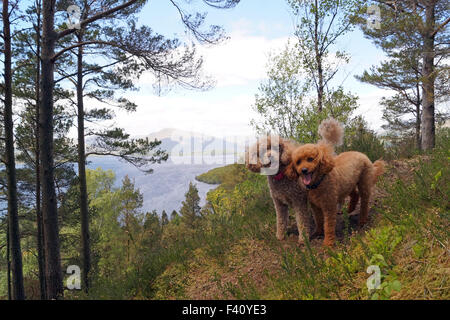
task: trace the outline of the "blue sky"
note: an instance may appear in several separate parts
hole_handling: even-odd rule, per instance
[[[190,11],[208,11],[207,23],[222,25],[231,39],[215,47],[198,47],[205,60],[205,72],[217,80],[216,87],[206,92],[190,91],[179,89],[158,97],[152,89],[152,77],[144,74],[139,82],[141,91],[126,95],[137,103],[139,107],[136,113],[127,114],[124,112],[118,113],[116,124],[125,128],[133,135],[145,135],[166,128],[174,128],[194,131],[216,136],[253,136],[254,133],[248,122],[255,117],[252,107],[259,83],[264,80],[267,57],[270,52],[281,50],[289,38],[293,38],[294,25],[292,15],[285,0],[242,0],[238,6],[230,10],[220,10],[208,8],[198,0],[189,5],[180,0],[184,7]],[[353,77],[383,60],[383,53],[374,46],[369,40],[365,39],[358,29],[342,38],[333,50],[346,50],[351,56],[351,63],[340,70],[336,81],[340,83],[344,79],[344,88],[360,97],[360,107],[356,113],[364,116],[372,128],[378,131],[382,123],[378,100],[389,92],[359,82]],[[140,23],[148,25],[156,32],[169,37],[177,36],[183,39],[186,35],[177,11],[168,0],[151,0],[141,13]]]

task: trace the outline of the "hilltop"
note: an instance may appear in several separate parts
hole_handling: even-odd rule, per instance
[[[205,223],[206,233],[188,256],[188,260],[171,263],[155,281],[156,290],[154,298],[159,299],[420,299],[450,299],[450,262],[448,254],[449,226],[449,181],[448,150],[437,151],[432,155],[389,161],[387,172],[378,184],[371,204],[370,223],[361,230],[356,229],[357,215],[346,215],[339,217],[338,230],[339,241],[333,250],[322,247],[321,240],[315,240],[299,248],[296,244],[297,235],[293,234],[286,241],[280,242],[275,239],[275,216],[264,177],[248,173],[242,165],[233,165],[212,170],[202,175],[200,180],[223,183],[207,195],[216,216]],[[367,281],[371,275],[366,272],[369,265],[378,265],[381,271],[381,289],[371,291],[367,290]],[[294,219],[291,226],[295,229]]]

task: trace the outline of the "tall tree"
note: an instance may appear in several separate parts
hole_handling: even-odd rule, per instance
[[[53,98],[55,61],[58,55],[55,56],[55,49],[56,41],[77,31],[77,26],[57,32],[55,29],[55,13],[56,5],[55,1],[43,1],[42,47],[41,64],[42,62],[41,87],[40,122],[39,120],[40,130],[39,144],[41,163],[42,207],[44,214],[44,230],[46,261],[46,281],[47,297],[50,299],[59,299],[63,297],[62,274],[60,262],[60,247],[57,208],[57,202],[54,181],[53,124]],[[91,17],[85,19],[78,24],[82,27],[108,16],[118,11],[125,9],[134,4],[140,4],[139,0],[130,0],[104,11],[98,13]]]
[[[41,0],[36,0],[25,12],[23,16],[23,22],[29,23],[32,27],[20,31],[16,33],[14,47],[14,53],[16,64],[21,67],[16,69],[13,75],[14,87],[14,94],[18,102],[23,105],[23,109],[19,114],[20,121],[16,129],[17,149],[21,152],[18,155],[18,160],[24,162],[26,168],[29,167],[34,172],[35,180],[34,184],[35,188],[35,216],[37,228],[36,240],[37,244],[40,288],[41,299],[45,299],[45,259],[43,237],[43,226],[41,206],[40,178],[39,163],[39,154],[38,137],[39,128],[38,124],[39,112],[40,89],[39,85],[40,79],[40,53],[41,41],[40,37],[41,21]]]
[[[8,222],[9,244],[11,255],[12,285],[12,296],[14,300],[25,300],[25,295],[23,281],[22,256],[20,241],[20,236],[18,210],[17,181],[16,176],[14,137],[13,110],[12,67],[12,47],[11,43],[12,39],[10,17],[12,13],[10,10],[10,4],[8,0],[3,0],[2,16],[3,24],[4,56],[4,82],[3,86],[4,94],[4,109],[3,113],[5,137],[5,161],[7,177],[8,216]],[[13,3],[12,8],[16,7],[18,3]]]
[[[318,112],[318,102],[316,97],[310,95],[309,87],[301,61],[299,61],[297,49],[288,45],[281,53],[270,57],[266,80],[260,84],[258,93],[255,98],[254,110],[258,113],[259,118],[251,120],[251,124],[256,130],[258,134],[265,134],[269,132],[274,132],[284,137],[294,139],[303,143],[318,141],[318,127],[321,121],[331,116],[350,127],[352,113],[357,107],[357,97],[345,92],[342,87],[326,91],[322,103],[322,111]]]
[[[187,47],[181,56],[174,56],[169,53],[180,48],[177,40],[170,40],[153,33],[151,29],[144,26],[137,29],[134,15],[139,8],[129,8],[123,13],[119,11],[89,25],[81,25],[75,34],[75,42],[55,55],[59,56],[71,49],[76,49],[75,59],[77,68],[74,74],[77,94],[78,162],[80,190],[80,209],[82,224],[83,280],[85,290],[89,287],[90,254],[89,243],[89,219],[85,167],[87,157],[91,155],[105,155],[118,157],[140,168],[152,163],[158,163],[167,159],[167,154],[156,149],[161,142],[144,139],[129,139],[129,135],[119,128],[97,131],[91,129],[86,132],[85,121],[93,122],[113,119],[114,113],[109,107],[86,110],[83,98],[88,97],[104,103],[133,112],[137,106],[122,97],[115,98],[115,91],[126,89],[135,89],[132,79],[149,69],[161,83],[163,79],[168,83],[181,85],[188,88],[203,89],[208,87],[209,83],[202,80],[200,74],[202,63],[201,59],[195,58],[195,50]],[[111,2],[106,0],[93,2],[79,1],[74,2],[80,7],[82,21],[90,15],[99,12]],[[186,22],[203,40],[214,42],[215,31],[209,35],[204,35],[188,24],[189,19],[180,11]],[[104,63],[101,65],[86,61],[85,57],[90,55],[101,56]],[[85,139],[87,135],[95,139],[88,151],[86,147]],[[62,79],[70,78],[70,73],[64,67]],[[128,23],[127,27],[120,27],[121,23],[126,18]],[[145,172],[151,173],[152,169],[146,169]],[[59,5],[64,7],[64,1]]]
[[[417,49],[411,48],[407,50],[402,50],[390,53],[390,60],[381,63],[380,67],[372,67],[369,71],[365,71],[362,76],[357,76],[358,79],[364,82],[369,83],[381,88],[394,90],[398,93],[390,98],[383,98],[381,103],[384,107],[383,117],[388,123],[387,128],[399,133],[408,134],[413,127],[417,149],[421,150],[421,112],[422,96],[420,88],[421,74],[421,63],[420,54]],[[403,116],[410,114],[415,118],[412,124],[409,119],[403,120]]]
[[[55,16],[56,2],[48,0],[43,2],[42,62],[41,91],[42,95],[40,113],[40,140],[42,187],[42,204],[44,212],[44,226],[46,246],[48,282],[47,289],[49,293],[49,298],[61,298],[63,294],[62,287],[62,276],[60,268],[60,258],[57,213],[57,207],[53,182],[53,152],[52,148],[53,126],[52,120],[53,106],[53,93],[55,62],[63,53],[75,48],[86,45],[86,43],[80,43],[75,46],[65,47],[55,54],[55,46],[57,41],[77,32],[77,30],[97,21],[103,19],[123,10],[127,10],[133,6],[141,7],[147,1],[137,0],[124,1],[115,6],[105,6],[111,8],[106,10],[104,8],[81,21],[76,25],[60,31],[55,31]],[[222,38],[220,28],[214,27],[208,32],[202,32],[201,27],[205,19],[205,15],[197,14],[193,16],[185,13],[177,3],[173,0],[169,1],[176,7],[184,24],[194,35],[198,40],[212,43]],[[206,4],[219,8],[229,8],[234,6],[240,1],[236,0],[203,0]]]
[[[302,62],[303,69],[307,72],[308,80],[312,82],[317,94],[317,104],[318,112],[322,111],[324,103],[324,96],[328,86],[331,81],[335,76],[341,64],[348,62],[348,57],[344,52],[336,51],[334,61],[331,60],[331,55],[330,50],[340,37],[352,29],[357,6],[358,0],[315,0],[311,1],[297,0],[288,0],[293,12],[297,19],[295,34],[298,40],[298,57]]]
[[[381,15],[380,28],[371,28],[363,27],[364,33],[386,51],[408,49],[412,45],[419,49],[421,57],[420,81],[422,93],[421,146],[424,150],[429,150],[435,147],[435,133],[436,79],[449,67],[443,66],[449,54],[448,46],[450,34],[446,31],[450,22],[450,10],[447,0],[397,1],[378,0],[366,2],[363,8],[374,4],[379,6]],[[363,21],[366,21],[366,14],[363,14]],[[362,21],[363,26],[367,25]],[[364,8],[362,12],[367,12]]]

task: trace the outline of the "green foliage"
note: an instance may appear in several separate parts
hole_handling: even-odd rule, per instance
[[[367,127],[367,122],[362,119],[361,117],[357,117],[347,128],[345,132],[344,143],[343,150],[356,151],[362,152],[368,156],[371,161],[375,161],[381,158],[385,158],[386,151],[383,142],[377,136],[374,132]]]
[[[255,99],[254,109],[259,115],[257,120],[253,119],[251,123],[259,135],[274,131],[284,137],[294,139],[302,143],[317,142],[317,128],[322,120],[331,116],[346,124],[350,122],[352,113],[357,107],[357,97],[344,91],[341,86],[334,88],[332,82],[341,64],[348,63],[349,59],[348,55],[340,50],[331,55],[331,49],[340,37],[353,28],[352,22],[355,17],[358,1],[349,0],[343,1],[334,0],[313,2],[307,1],[292,0],[288,2],[297,20],[295,33],[298,42],[293,45],[289,41],[284,50],[277,54],[270,57],[267,70],[268,80],[261,83]]]
[[[349,92],[345,92],[343,88],[330,89],[324,92],[322,112],[318,111],[317,99],[310,96],[310,85],[305,82],[305,77],[301,62],[298,58],[300,54],[288,45],[285,50],[278,55],[271,57],[268,69],[268,80],[260,84],[259,91],[255,98],[254,110],[259,114],[259,120],[252,119],[251,123],[259,134],[264,134],[273,131],[285,137],[293,139],[303,143],[314,142],[318,140],[317,130],[321,121],[331,116],[335,118],[342,123],[347,124],[351,122],[351,114],[358,106],[358,98]]]
[[[333,58],[330,52],[333,46],[341,36],[353,29],[352,21],[354,20],[358,2],[353,0],[331,0],[317,1],[289,0],[288,2],[292,9],[293,13],[297,19],[295,34],[298,40],[298,57],[308,78],[308,82],[313,83],[317,90],[320,90],[319,86],[328,87],[341,63],[348,63],[349,56],[344,52],[337,50]]]
[[[266,224],[274,223],[273,208],[270,203],[265,177],[249,173],[246,180],[235,185],[235,189],[229,190],[219,187],[209,193],[208,198],[211,204],[211,213],[204,217],[204,227],[196,245],[202,249],[202,255],[192,254],[190,263],[200,264],[207,261],[215,261],[215,276],[211,275],[211,283],[215,284],[222,296],[238,299],[394,299],[401,297],[420,298],[423,290],[418,289],[425,285],[435,286],[434,298],[447,296],[439,287],[448,285],[449,277],[436,281],[432,270],[440,270],[443,264],[435,259],[447,249],[441,246],[435,254],[430,253],[430,244],[435,241],[445,245],[448,241],[448,215],[443,211],[430,216],[430,205],[448,209],[448,199],[442,196],[449,189],[441,180],[447,176],[448,158],[448,139],[447,147],[435,151],[428,164],[417,167],[417,176],[413,179],[422,179],[430,173],[425,183],[428,187],[418,194],[416,189],[410,187],[411,182],[403,184],[386,178],[383,187],[388,192],[381,207],[382,213],[376,220],[377,224],[368,231],[358,233],[332,250],[322,250],[316,246],[307,242],[305,247],[280,247],[278,242],[273,240],[273,228],[267,229]],[[234,282],[220,282],[222,272],[230,265],[227,255],[234,244],[243,239],[259,239],[277,251],[281,269],[268,276],[263,285],[259,286],[247,276],[238,276]],[[170,266],[158,282],[157,298],[189,298],[187,290],[197,271],[191,264],[178,264]],[[381,285],[380,289],[369,291],[365,283],[369,276],[365,271],[370,264],[380,266]],[[430,262],[429,268],[420,270],[411,269],[411,259],[419,259]],[[410,213],[415,206],[414,215],[420,210],[424,220],[415,216],[413,220]],[[434,220],[432,229],[425,221]],[[410,203],[407,208],[403,208],[406,202]],[[434,191],[430,186],[435,183]],[[423,224],[422,228],[416,224]]]
[[[303,248],[284,242],[282,246],[274,237],[275,215],[267,184],[267,177],[241,170],[239,166],[224,169],[222,181],[234,181],[208,192],[208,205],[198,217],[195,228],[190,228],[179,215],[175,216],[163,227],[156,212],[139,214],[139,194],[130,181],[124,181],[119,189],[114,187],[114,173],[100,169],[88,171],[88,182],[94,241],[93,248],[96,259],[93,286],[87,298],[108,299],[189,299],[200,281],[208,280],[205,291],[215,287],[217,298],[254,299],[378,299],[421,298],[448,298],[448,276],[436,277],[444,268],[449,236],[448,211],[449,142],[448,131],[438,133],[437,148],[433,153],[410,164],[407,171],[399,171],[399,176],[395,177],[395,171],[387,173],[380,186],[386,193],[377,206],[370,229],[346,236],[348,240],[341,241],[331,250],[307,241]],[[245,248],[238,245],[243,241],[257,241],[265,246],[260,252],[264,271],[256,279],[251,277],[252,272],[240,274],[246,261],[253,267],[258,267],[258,262],[250,260]],[[369,291],[366,284],[369,274],[365,272],[370,264],[380,267],[381,288]],[[128,211],[135,222],[127,229],[122,217]],[[241,172],[243,176],[235,177],[236,172]],[[232,275],[233,281],[224,280]]]
[[[181,217],[184,224],[193,230],[197,226],[197,222],[199,218],[201,208],[199,204],[200,203],[200,199],[196,185],[190,182],[188,191],[185,195],[185,201],[182,202],[182,206],[180,210]]]
[[[436,1],[422,5],[405,1],[399,1],[394,4],[390,1],[365,1],[360,3],[358,18],[354,22],[360,26],[366,37],[372,40],[387,55],[387,60],[381,62],[380,66],[373,66],[357,78],[362,81],[384,89],[393,90],[397,93],[390,98],[384,97],[381,102],[383,109],[383,119],[388,123],[383,127],[388,130],[388,136],[392,139],[392,143],[396,144],[397,140],[413,133],[415,137],[414,144],[416,149],[421,149],[422,119],[421,120],[423,94],[422,89],[426,88],[425,84],[430,76],[424,70],[424,50],[430,33],[429,27],[439,26],[434,31],[432,44],[425,51],[433,52],[433,102],[436,98],[435,107],[440,107],[438,101],[447,101],[449,96],[448,83],[448,75],[449,71],[448,60],[449,53],[444,47],[448,39],[447,27],[445,22],[449,14],[449,9],[447,1]],[[369,28],[367,23],[368,15],[367,7],[375,4],[380,10],[381,19],[378,28]],[[433,21],[427,22],[426,8],[433,8]],[[442,117],[436,109],[436,119]],[[448,118],[448,114],[444,114],[444,118]]]
[[[349,131],[354,130],[354,123],[356,123],[358,118],[353,118],[352,113],[358,108],[358,98],[350,93],[346,93],[342,87],[340,87],[334,91],[326,92],[324,98],[324,103],[322,112],[317,112],[317,103],[313,102],[308,106],[304,106],[304,111],[300,113],[302,121],[297,123],[295,140],[296,140],[302,143],[315,143],[319,140],[318,129],[319,126],[322,121],[330,117],[334,118],[344,125],[346,131],[345,135],[348,136]]]
[[[406,180],[401,177],[395,177],[394,183],[385,186],[387,192],[398,195],[396,198],[386,198],[384,213],[388,219],[399,225],[414,226],[416,232],[420,232],[423,236],[431,234],[434,238],[442,244],[449,238],[448,223],[442,223],[450,218],[448,207],[450,192],[450,187],[448,183],[448,178],[450,175],[449,163],[450,149],[449,130],[445,129],[438,133],[439,146],[435,150],[431,156],[420,156],[417,170],[413,170],[413,176]]]
[[[212,169],[207,172],[200,175],[195,178],[199,181],[210,184],[218,184],[227,185],[232,187],[238,182],[242,181],[244,176],[246,175],[246,170],[243,165],[239,164],[232,164],[226,166]]]

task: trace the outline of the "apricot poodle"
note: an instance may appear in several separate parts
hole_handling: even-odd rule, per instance
[[[285,174],[285,170],[289,166],[291,159],[291,152],[300,145],[296,142],[276,136],[267,136],[258,140],[258,142],[249,148],[246,153],[246,165],[249,170],[267,175],[270,192],[275,207],[276,213],[277,228],[276,235],[278,240],[284,240],[288,224],[289,213],[288,211],[290,206],[294,211],[299,235],[299,244],[303,244],[303,233],[308,237],[312,226],[312,218],[309,212],[307,204],[307,194],[305,186],[299,184],[295,181],[288,179]],[[342,142],[343,136],[343,128],[335,119],[327,119],[322,122],[319,132],[323,143],[327,143],[331,148],[336,145]]]
[[[350,206],[349,210],[354,210],[360,196],[361,204],[359,219],[359,226],[364,225],[368,219],[369,201],[373,187],[380,175],[384,173],[385,163],[381,160],[372,163],[367,156],[362,153],[353,151],[345,152],[335,156],[331,145],[326,143],[302,145],[292,152],[291,162],[284,173],[291,179],[306,187],[308,191],[308,199],[311,204],[316,223],[316,229],[313,236],[324,234],[324,244],[331,247],[335,241],[336,211],[337,205],[341,206],[347,196],[351,196]]]

